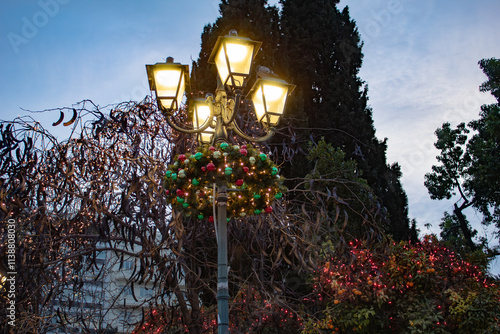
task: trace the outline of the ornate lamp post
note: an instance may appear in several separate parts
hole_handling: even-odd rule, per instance
[[[155,93],[159,109],[163,111],[170,126],[176,130],[185,133],[198,134],[198,141],[202,144],[216,144],[228,141],[227,130],[231,130],[243,139],[252,142],[263,142],[269,139],[274,133],[280,117],[283,113],[287,96],[296,87],[274,77],[260,74],[254,85],[247,95],[253,103],[256,118],[265,132],[264,136],[255,138],[244,133],[236,122],[236,118],[245,86],[249,78],[252,62],[262,43],[240,37],[233,29],[228,36],[219,37],[209,59],[209,63],[215,63],[218,71],[218,86],[215,97],[209,93],[205,100],[195,100],[192,105],[193,123],[192,127],[178,125],[172,118],[175,112],[179,112],[180,107],[189,78],[189,66],[174,63],[172,58],[167,58],[167,62],[146,66],[150,88]],[[218,333],[227,333],[229,325],[228,302],[229,298],[228,283],[227,236],[227,216],[228,190],[224,184],[218,188],[216,199],[217,203],[218,277],[217,297],[218,303]],[[235,97],[228,99],[228,93]]]

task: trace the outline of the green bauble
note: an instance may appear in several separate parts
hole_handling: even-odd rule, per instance
[[[185,208],[185,209],[189,207],[189,203],[185,202],[183,204],[183,208]]]
[[[198,160],[199,160],[203,157],[203,153],[201,152],[197,152],[195,155],[195,159]]]
[[[226,167],[225,170],[225,175],[231,175],[232,173],[233,172],[231,167]]]
[[[175,180],[173,181],[177,180],[177,174],[176,173],[172,173],[171,176],[172,180]]]
[[[181,197],[177,197],[176,199],[178,203],[184,203],[184,198]]]
[[[256,209],[255,211],[254,209],[254,214],[258,215],[259,214],[263,211],[262,210]]]
[[[229,144],[224,142],[220,144],[220,148],[223,150],[227,150],[229,146]]]
[[[253,197],[255,199],[260,199],[261,197],[261,195],[259,194],[254,194]]]
[[[267,157],[266,154],[262,153],[260,154],[259,155],[259,159],[260,157],[261,161],[266,161]]]
[[[196,178],[192,180],[192,184],[195,186],[199,185],[200,183]]]
[[[280,191],[279,193],[277,193],[274,197],[277,199],[281,199],[283,195]]]
[[[172,175],[172,171],[168,170],[168,172],[167,170],[165,174],[167,178],[170,178]]]
[[[200,213],[197,217],[198,219],[202,220],[204,218],[203,214]]]
[[[274,168],[273,166],[271,174],[274,176],[278,174],[278,170],[275,166]]]

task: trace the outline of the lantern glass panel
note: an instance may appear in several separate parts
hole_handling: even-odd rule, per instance
[[[183,72],[181,68],[172,68],[174,69],[158,70],[154,72],[154,76],[157,98],[160,102],[162,106],[167,109],[178,109],[181,103],[184,94],[185,88],[185,82]]]
[[[193,117],[194,128],[198,129],[202,127],[209,119],[211,114],[210,108],[208,104],[201,102],[195,102],[194,106],[194,110]],[[212,139],[214,133],[213,128],[210,126],[198,135],[199,140],[203,143],[210,143]]]
[[[286,101],[288,91],[288,87],[282,85],[263,82],[255,91],[252,98],[257,118],[260,121],[267,124],[268,122],[266,115],[266,111],[269,116],[269,125],[276,125],[279,121],[279,119],[283,112]]]
[[[229,76],[233,77],[235,87],[242,87],[247,76],[249,75],[255,47],[253,44],[245,44],[233,42],[224,42],[221,46],[217,53],[215,61],[220,77],[223,83],[233,86],[233,82]]]

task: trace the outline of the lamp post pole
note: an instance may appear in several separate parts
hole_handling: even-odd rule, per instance
[[[241,96],[249,77],[252,62],[262,43],[245,38],[238,37],[236,31],[231,31],[229,35],[224,37],[219,37],[208,62],[217,65],[219,85],[216,92],[216,96],[208,95],[204,101],[197,100],[193,101],[193,126],[189,128],[177,124],[173,119],[176,111],[180,111],[180,107],[189,79],[189,66],[175,63],[171,57],[167,58],[167,62],[146,66],[150,88],[154,91],[159,109],[165,114],[167,123],[175,130],[189,134],[198,134],[199,143],[212,144],[227,141],[227,130],[231,130],[240,137],[250,142],[264,142],[274,134],[275,128],[283,112],[287,96],[295,87],[276,77],[270,70],[257,72],[257,79],[254,85],[248,93],[248,97],[252,99],[255,115],[257,120],[267,134],[257,138],[247,135],[241,130],[236,121]],[[228,271],[227,213],[228,197],[227,183],[218,188],[216,199],[217,204],[218,276],[217,292],[218,310],[218,334],[227,334],[229,329],[229,310],[228,306],[229,296]],[[228,99],[225,87],[229,87],[235,98]]]
[[[228,303],[229,299],[228,266],[228,254],[227,247],[228,249],[227,232],[227,203],[228,197],[225,186],[221,186],[218,190],[217,199],[218,215],[217,220],[218,230],[217,228],[218,252],[218,279],[217,290],[218,312],[218,334],[224,334],[228,333],[229,323],[229,310]]]

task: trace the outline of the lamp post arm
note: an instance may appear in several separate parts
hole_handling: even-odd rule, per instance
[[[209,127],[211,122],[212,116],[208,119],[202,127],[197,129],[186,129],[179,126],[173,122],[170,118],[172,116],[167,115],[166,118],[167,122],[171,127],[180,132],[188,134],[200,133],[205,130]]]
[[[276,128],[272,127],[267,128],[267,132],[264,136],[256,138],[245,134],[239,127],[236,123],[237,122],[233,122],[231,125],[233,130],[234,130],[237,135],[246,140],[252,142],[264,142],[271,138],[274,134],[275,133],[275,129]]]

